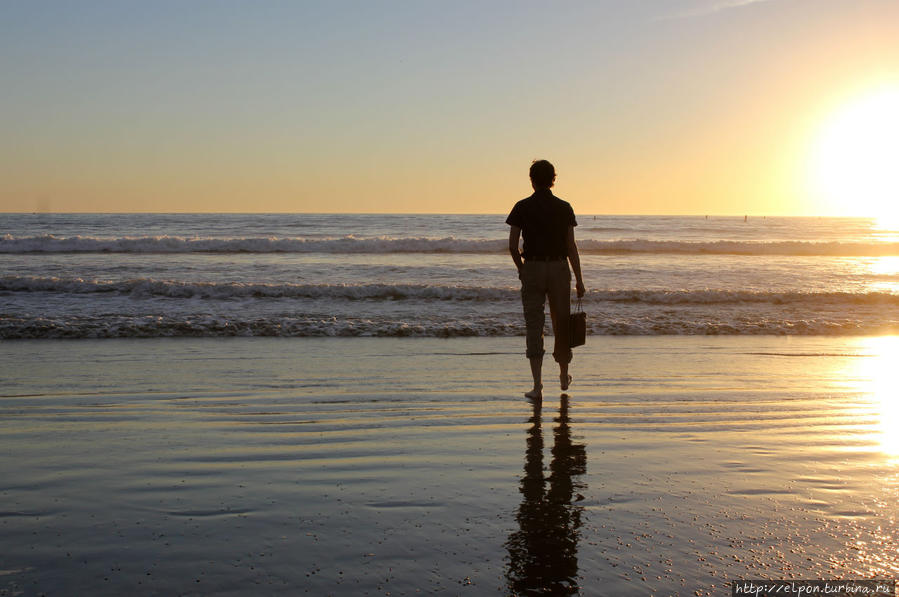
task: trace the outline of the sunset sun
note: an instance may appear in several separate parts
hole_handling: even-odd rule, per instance
[[[875,217],[883,224],[899,224],[899,168],[896,163],[899,152],[899,83],[871,91],[838,109],[824,124],[814,142],[808,175],[810,188],[818,199],[829,209],[842,215]]]

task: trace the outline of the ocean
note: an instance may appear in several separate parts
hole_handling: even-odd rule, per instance
[[[517,279],[507,248],[506,215],[149,214],[0,214],[0,335],[1,339],[268,336],[299,337],[356,336],[395,337],[502,337],[524,335]],[[869,219],[759,217],[598,216],[579,214],[576,232],[588,294],[584,297],[590,335],[875,335],[899,332],[899,232]]]

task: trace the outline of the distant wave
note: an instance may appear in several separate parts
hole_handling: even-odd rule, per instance
[[[412,237],[408,238],[382,237],[289,238],[279,237],[214,238],[167,236],[107,238],[81,236],[65,237],[50,235],[19,237],[7,234],[0,239],[0,253],[278,253],[491,253],[502,254],[506,252],[507,240]],[[899,255],[899,242],[885,242],[732,241],[724,240],[701,242],[642,240],[620,240],[608,241],[587,239],[578,241],[580,252],[588,254],[675,254],[698,255],[773,255],[796,256],[886,256]]]
[[[0,241],[0,253],[339,253],[493,253],[505,250],[506,241],[458,239],[454,237],[438,238],[419,237],[403,238],[388,237],[362,238],[351,235],[337,238],[295,238],[273,237],[214,238],[165,236],[143,237],[106,238],[78,236],[72,237],[62,237],[51,235],[20,237],[5,235]]]
[[[410,300],[467,301],[520,301],[519,289],[508,287],[449,286],[436,285],[367,283],[359,284],[280,284],[221,282],[195,282],[141,278],[118,281],[36,276],[2,276],[0,280],[0,292],[31,293],[42,292],[64,294],[115,294],[138,298],[206,299],[213,300],[246,299],[298,299],[397,301]],[[877,292],[848,292],[762,291],[711,289],[692,290],[590,290],[584,299],[587,304],[704,305],[768,304],[775,305],[799,304],[849,308],[860,305],[899,307],[899,293]]]
[[[578,242],[578,247],[582,252],[598,254],[635,254],[642,253],[673,254],[733,255],[762,256],[775,255],[790,256],[888,256],[899,255],[899,243],[876,242],[872,243],[791,241],[732,241],[724,240],[700,242],[636,240],[602,241],[588,240]]]

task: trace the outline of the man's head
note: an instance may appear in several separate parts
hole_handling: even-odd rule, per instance
[[[533,162],[530,168],[530,177],[532,185],[535,189],[547,189],[553,186],[556,175],[554,167],[548,160],[538,160]]]

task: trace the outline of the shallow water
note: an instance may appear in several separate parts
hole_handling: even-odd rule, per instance
[[[899,446],[894,439],[897,338],[631,337],[592,341],[576,351],[570,399],[548,390],[540,410],[521,397],[527,374],[520,338],[466,339],[216,339],[8,342],[0,344],[0,471],[0,553],[4,553],[0,594],[297,594],[499,594],[528,589],[604,594],[727,594],[734,578],[894,578],[899,571],[895,525],[899,492]]]

